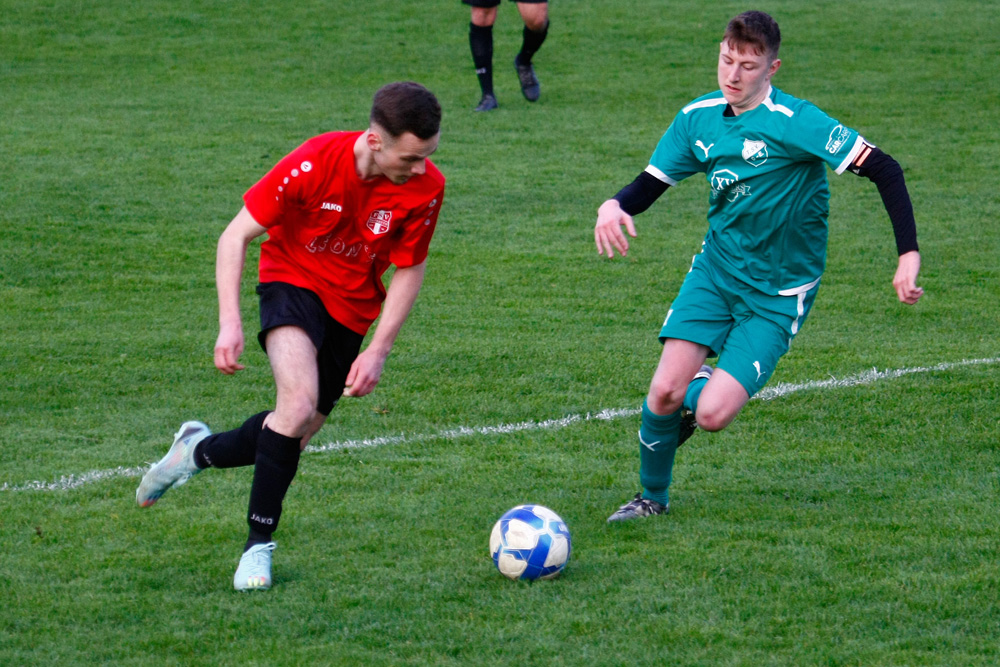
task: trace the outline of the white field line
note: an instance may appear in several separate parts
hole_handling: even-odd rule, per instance
[[[476,427],[459,427],[428,434],[387,436],[367,439],[339,441],[311,447],[305,452],[310,455],[334,451],[368,448],[441,439],[448,440],[479,435],[500,435],[526,431],[561,429],[577,423],[595,420],[608,421],[638,415],[641,411],[636,408],[620,408],[542,421],[532,421]],[[834,377],[802,383],[780,383],[763,389],[752,400],[771,400],[802,391],[848,388],[913,374],[950,370],[966,366],[1000,364],[1000,357],[941,363],[933,366],[883,370],[873,369],[841,378]],[[116,468],[62,476],[55,481],[31,481],[18,484],[2,483],[0,492],[45,491],[65,491],[89,484],[119,477],[139,477],[148,469],[148,465]]]

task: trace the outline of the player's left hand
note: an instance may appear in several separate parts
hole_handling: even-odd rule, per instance
[[[911,251],[899,256],[898,267],[893,280],[893,286],[901,302],[912,305],[916,303],[924,293],[923,288],[917,286],[916,282],[920,267],[920,255],[918,251]]]
[[[351,397],[362,397],[372,392],[379,381],[383,370],[387,355],[369,347],[358,355],[352,365],[346,380],[343,395]]]

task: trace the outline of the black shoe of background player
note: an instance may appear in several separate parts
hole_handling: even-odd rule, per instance
[[[523,95],[528,101],[533,102],[538,100],[540,96],[540,84],[534,72],[532,65],[521,65],[518,58],[516,56],[514,62]]]
[[[493,110],[499,107],[498,103],[494,95],[490,94],[484,94],[482,97],[477,107],[475,107],[474,111],[479,112],[484,112]]]

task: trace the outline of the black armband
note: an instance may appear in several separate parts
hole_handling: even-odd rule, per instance
[[[893,227],[898,252],[900,255],[918,249],[916,228],[912,204],[905,183],[903,172],[899,164],[893,158],[876,147],[866,144],[848,169],[856,174],[867,178],[876,185]]]
[[[613,198],[618,201],[623,211],[629,215],[633,216],[645,211],[666,191],[669,186],[644,170],[634,181],[620,190]]]

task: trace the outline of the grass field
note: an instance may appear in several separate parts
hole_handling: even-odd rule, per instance
[[[597,206],[638,174],[673,115],[684,103],[714,88],[717,43],[727,18],[751,6],[738,2],[553,0],[550,38],[536,58],[543,98],[532,106],[521,98],[511,64],[520,40],[517,11],[505,1],[496,30],[498,112],[472,114],[479,93],[467,48],[468,10],[456,0],[250,3],[0,0],[0,592],[0,664],[205,664],[922,665],[1000,665],[1000,452],[997,416],[1000,412],[1000,152],[996,74],[1000,19],[993,2],[761,1],[782,25],[784,41],[777,87],[813,101],[884,148],[904,166],[918,218],[926,295],[916,308],[899,305],[890,286],[896,258],[891,229],[874,186],[850,174],[832,178],[830,261],[812,316],[771,382],[798,390],[751,402],[730,429],[696,436],[679,453],[669,517],[609,527],[605,517],[637,489],[636,414],[658,356],[656,331],[704,235],[707,190],[691,178],[638,218],[639,234],[627,259],[599,259],[591,236]],[[264,594],[237,594],[230,584],[244,536],[249,470],[206,472],[147,511],[134,506],[137,471],[162,455],[179,423],[196,418],[225,430],[271,404],[273,388],[265,356],[249,345],[238,377],[220,376],[210,357],[217,330],[214,243],[251,183],[305,138],[331,129],[364,129],[372,93],[383,82],[415,78],[437,92],[446,114],[437,162],[449,181],[425,287],[374,394],[341,403],[304,457],[276,537],[275,588]],[[525,501],[549,505],[565,519],[574,537],[572,561],[559,580],[530,585],[504,580],[487,557],[489,528],[505,509]],[[874,369],[914,370],[864,383],[808,384]],[[256,323],[253,270],[246,273],[244,308],[248,330]]]

